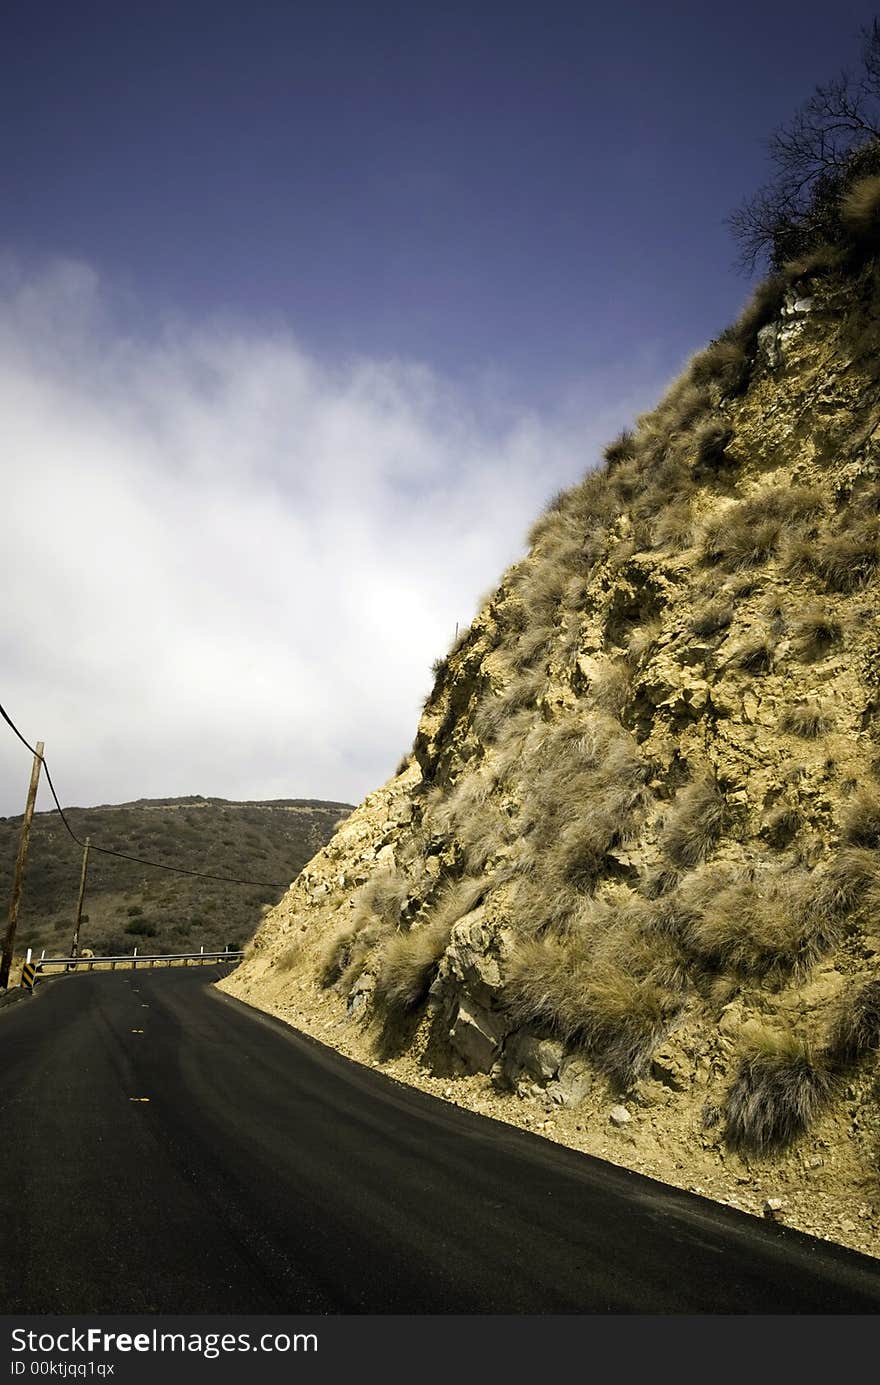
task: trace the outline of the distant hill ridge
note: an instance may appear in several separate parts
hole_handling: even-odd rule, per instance
[[[129,951],[141,942],[158,951],[243,944],[252,935],[266,906],[274,904],[310,857],[326,843],[340,819],[351,811],[350,804],[310,799],[232,800],[194,795],[174,798],[141,799],[119,804],[64,808],[73,832],[99,846],[152,860],[166,866],[277,884],[232,885],[175,874],[93,851],[90,856],[88,883],[80,943],[97,951]],[[66,952],[72,937],[82,853],[55,812],[35,813],[17,936],[17,950],[31,947]],[[0,817],[0,900],[8,901],[22,816]]]

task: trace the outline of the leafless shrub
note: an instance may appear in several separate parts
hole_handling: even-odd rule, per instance
[[[764,1154],[783,1149],[806,1131],[831,1095],[833,1088],[831,1075],[805,1039],[790,1033],[777,1033],[767,1029],[754,1036],[750,1050],[743,1058],[736,1078],[727,1095],[725,1107],[725,1139],[730,1146],[743,1151]]]

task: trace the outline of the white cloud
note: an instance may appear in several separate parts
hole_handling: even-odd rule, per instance
[[[3,528],[0,560],[5,610],[0,698],[27,737],[42,739],[62,801],[83,804],[189,793],[253,798],[303,796],[356,800],[387,777],[412,740],[433,662],[522,547],[526,528],[550,495],[582,474],[611,434],[655,393],[657,372],[643,369],[641,384],[597,381],[583,390],[577,406],[551,418],[486,402],[484,389],[469,397],[415,362],[358,360],[330,365],[310,355],[292,334],[223,321],[170,323],[149,337],[132,336],[111,294],[88,265],[63,262],[26,275],[8,259],[0,264],[0,416],[3,438]],[[27,755],[10,734],[0,737],[0,813],[21,812],[28,773]],[[52,806],[44,788],[38,806]]]

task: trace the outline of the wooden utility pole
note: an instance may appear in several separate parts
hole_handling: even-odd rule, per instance
[[[8,920],[0,962],[0,990],[5,990],[8,986],[13,953],[19,906],[28,851],[29,837],[43,755],[44,743],[40,741],[37,745],[32,768],[24,817],[14,871],[13,886],[9,909]]]
[[[85,841],[77,908],[74,932],[71,948],[71,957],[78,956],[79,936],[86,882],[88,861],[90,848],[90,837],[86,836]]]

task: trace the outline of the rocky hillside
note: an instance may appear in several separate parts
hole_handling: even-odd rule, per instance
[[[604,463],[555,501],[533,529],[529,555],[510,570],[440,666],[408,761],[353,813],[265,919],[245,964],[223,985],[361,1058],[438,1093],[665,1179],[875,1253],[880,1252],[880,1122],[876,1101],[880,989],[880,281],[876,255],[880,177],[858,183],[841,210],[842,236],[762,285],[737,323],[697,355],[657,408],[607,448]]]
[[[115,851],[156,861],[177,869],[271,883],[261,886],[227,884],[148,867],[111,855],[91,851],[80,944],[99,953],[141,951],[182,951],[208,947],[239,947],[252,936],[267,905],[278,903],[288,883],[331,835],[340,818],[351,811],[348,805],[315,801],[240,802],[194,797],[66,809],[66,816],[79,837]],[[67,955],[71,943],[83,853],[67,833],[56,811],[34,816],[17,937],[17,948]],[[0,899],[9,899],[22,818],[0,818]]]

